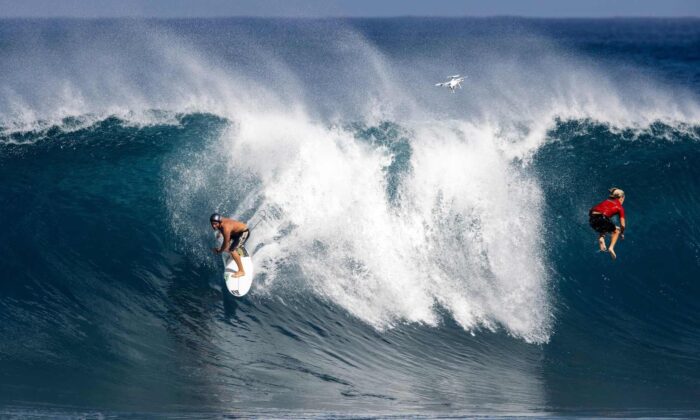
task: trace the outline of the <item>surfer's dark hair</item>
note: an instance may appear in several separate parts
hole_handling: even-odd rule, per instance
[[[221,222],[221,215],[217,213],[213,213],[210,217],[210,223],[217,222]]]

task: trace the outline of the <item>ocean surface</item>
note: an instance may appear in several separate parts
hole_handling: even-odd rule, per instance
[[[700,416],[700,19],[549,20],[508,18],[450,19],[386,19],[0,20],[0,416],[74,417],[233,416],[295,417],[314,416]],[[235,299],[223,288],[221,259],[210,252],[215,242],[207,219],[214,210],[249,223],[256,274],[252,291],[243,299]],[[613,185],[626,190],[627,234],[617,247],[618,261],[598,252],[586,213]],[[468,76],[455,94],[433,85],[456,73]]]

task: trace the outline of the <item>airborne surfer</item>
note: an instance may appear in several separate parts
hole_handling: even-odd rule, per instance
[[[609,197],[590,209],[589,214],[589,224],[599,235],[598,241],[601,252],[609,252],[613,260],[617,259],[614,248],[620,236],[624,241],[624,232],[626,224],[624,209],[622,205],[625,199],[625,192],[617,187],[609,188]],[[616,226],[611,219],[614,215],[618,215],[621,227]],[[605,237],[609,232],[611,236],[610,246],[606,248]]]
[[[227,250],[237,265],[237,271],[232,277],[241,277],[245,275],[241,257],[237,251],[239,247],[245,244],[249,236],[249,229],[245,223],[232,219],[221,217],[219,213],[215,213],[210,216],[210,222],[213,229],[218,230],[223,237],[223,241],[220,248],[212,248],[213,252],[219,254]]]

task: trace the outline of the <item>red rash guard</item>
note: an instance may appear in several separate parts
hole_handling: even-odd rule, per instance
[[[619,199],[608,199],[603,201],[595,206],[589,211],[596,212],[600,213],[609,218],[610,218],[616,214],[618,214],[621,219],[625,217],[624,214],[624,210],[621,203],[620,203]]]

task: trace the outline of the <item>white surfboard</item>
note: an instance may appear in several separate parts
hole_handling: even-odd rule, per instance
[[[237,248],[237,251],[241,257],[241,261],[246,275],[239,277],[234,277],[234,274],[238,271],[236,262],[235,262],[228,251],[221,254],[225,265],[224,278],[227,288],[231,294],[237,297],[241,297],[247,294],[251,287],[254,274],[254,268],[252,259],[248,252],[243,245]]]

